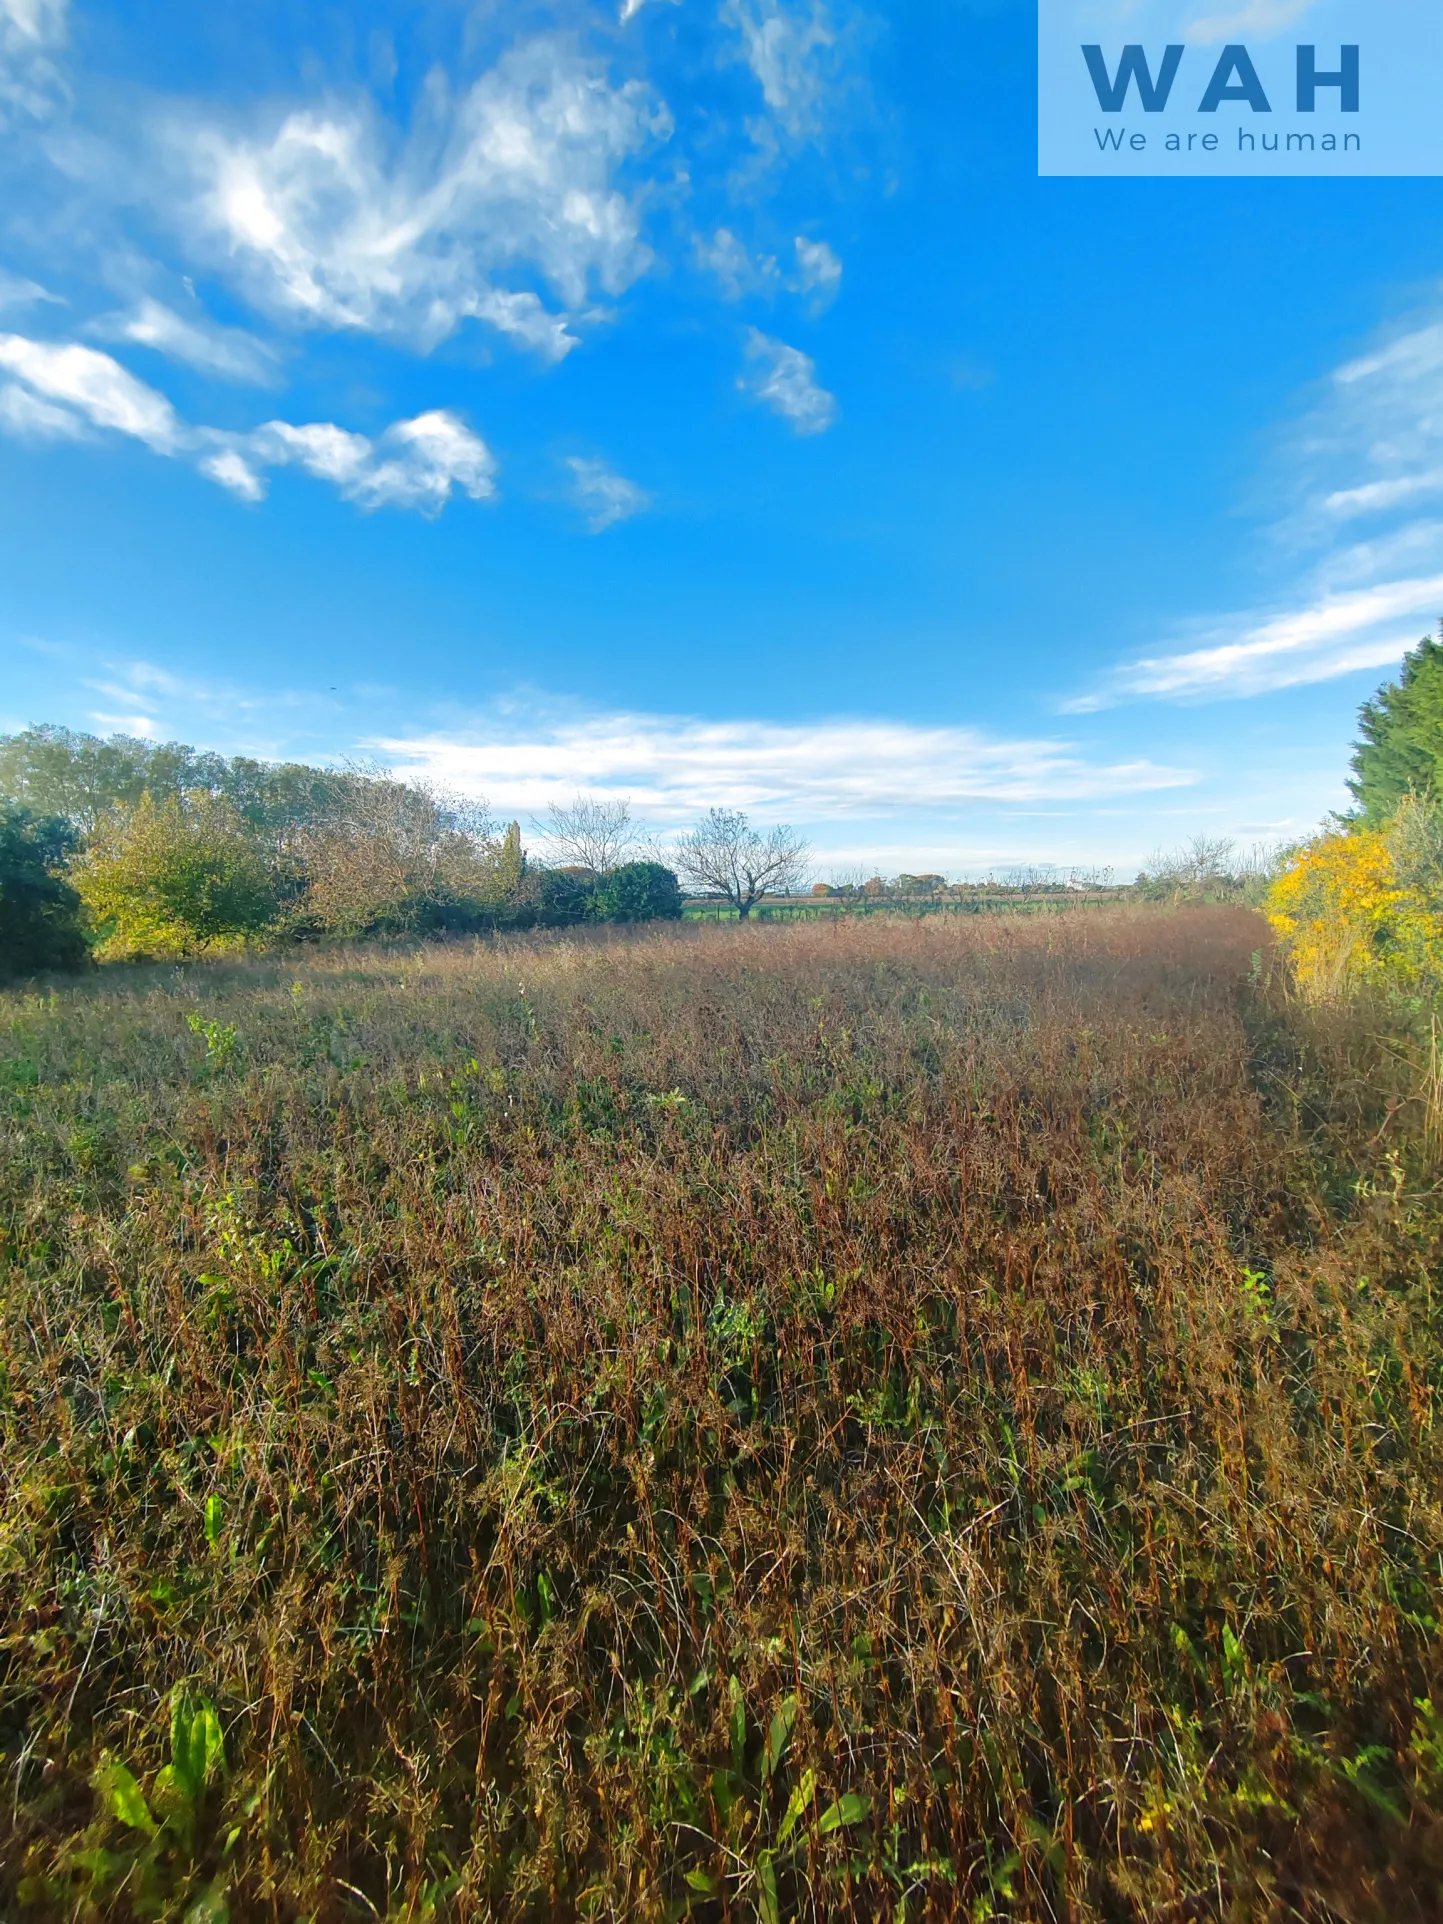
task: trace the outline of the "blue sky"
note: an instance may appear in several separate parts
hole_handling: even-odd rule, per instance
[[[826,870],[929,866],[961,874],[1035,861],[1128,867],[1198,831],[1251,842],[1299,835],[1340,804],[1357,705],[1443,610],[1443,261],[1436,180],[1038,180],[1035,12],[1027,0],[629,0],[609,5],[249,3],[245,8],[0,0],[0,728],[47,719],[278,756],[365,756],[429,774],[528,821],[577,789],[622,794],[664,835],[716,800],[806,829]],[[1238,0],[1240,32],[1292,36],[1308,0]]]

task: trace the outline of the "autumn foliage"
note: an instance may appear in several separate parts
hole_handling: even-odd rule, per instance
[[[1423,1092],[1379,1025],[1270,986],[1263,922],[1240,908],[705,930],[113,971],[57,995],[0,997],[0,1905],[6,1918],[615,1920],[1358,1919],[1424,1924],[1443,1876],[1443,1474],[1438,1417],[1443,1223]]]

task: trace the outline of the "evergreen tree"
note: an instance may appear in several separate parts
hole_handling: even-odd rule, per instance
[[[89,953],[79,922],[80,897],[59,872],[74,846],[74,835],[67,823],[56,817],[37,819],[24,809],[0,802],[0,979],[51,969],[76,969],[84,964]]]
[[[1386,821],[1409,792],[1443,795],[1443,642],[1428,638],[1405,657],[1399,680],[1385,685],[1360,711],[1360,737],[1352,761],[1354,776],[1348,785],[1359,805],[1359,818],[1364,826],[1375,827]]]

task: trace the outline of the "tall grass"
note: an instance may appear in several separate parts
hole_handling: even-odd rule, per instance
[[[1262,923],[1238,909],[993,921],[674,931],[619,943],[540,942],[111,974],[97,984],[0,1001],[0,1913],[9,1917],[560,1918],[1436,1918],[1443,1838],[1438,1302],[1443,1215],[1417,1075],[1366,1021],[1296,1006],[1261,978]]]

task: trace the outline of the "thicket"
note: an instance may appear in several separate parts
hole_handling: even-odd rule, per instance
[[[528,862],[518,823],[500,831],[480,808],[367,768],[323,769],[204,754],[176,742],[157,746],[117,736],[107,741],[48,726],[0,739],[0,791],[31,820],[35,808],[50,810],[48,907],[37,893],[12,891],[10,923],[0,917],[0,967],[16,974],[62,964],[54,935],[60,902],[84,903],[84,930],[100,959],[179,957],[241,946],[329,937],[423,936],[592,921],[633,922],[681,915],[677,877],[655,862],[618,863],[599,873],[555,873]],[[71,915],[72,950],[82,924]]]
[[[608,948],[528,937],[483,947],[140,970],[0,1002],[0,1905],[6,1917],[649,1919],[1433,1919],[1443,1864],[1440,1116],[1412,1032],[1384,1007],[1311,1008],[1269,977],[1262,922],[1244,910],[1198,908],[1002,921],[676,930]]]

